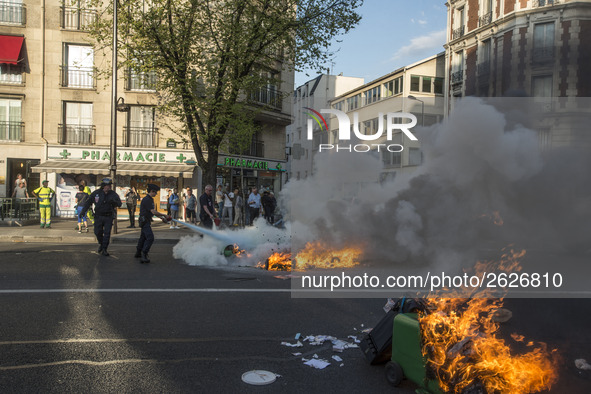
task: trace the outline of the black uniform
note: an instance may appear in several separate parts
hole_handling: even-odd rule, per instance
[[[209,196],[204,192],[199,199],[200,217],[201,225],[206,228],[210,229],[213,228],[213,222],[211,218],[207,213],[203,207],[207,206],[210,214],[214,214],[213,200],[212,196]]]
[[[139,223],[141,230],[140,238],[137,245],[137,252],[138,254],[142,253],[147,254],[149,251],[154,241],[154,236],[153,232],[151,228],[151,223],[153,215],[151,211],[155,209],[154,199],[148,194],[142,199],[140,204],[139,219]]]
[[[80,214],[83,218],[93,203],[94,205],[94,214],[95,218],[94,225],[94,232],[99,245],[99,253],[103,252],[104,255],[109,255],[106,251],[109,245],[112,226],[115,212],[115,208],[123,206],[120,198],[116,192],[110,189],[106,194],[102,188],[100,188],[91,193],[89,197],[86,201]]]

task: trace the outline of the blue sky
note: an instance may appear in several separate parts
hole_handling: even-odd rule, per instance
[[[366,83],[399,68],[443,51],[447,14],[443,0],[366,0],[358,12],[363,16],[360,24],[348,34],[337,38],[340,42],[334,43],[333,50],[338,50],[332,65],[328,64],[327,67],[331,67],[331,74],[337,75],[342,72],[344,76],[365,78]],[[296,87],[301,85],[318,74],[310,69],[307,76],[303,73],[296,73]]]

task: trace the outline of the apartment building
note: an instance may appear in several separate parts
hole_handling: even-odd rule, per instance
[[[27,179],[29,192],[40,185],[40,179],[49,179],[51,187],[57,191],[56,214],[67,216],[73,214],[75,187],[83,178],[93,188],[109,171],[111,100],[111,81],[98,78],[97,70],[105,67],[112,54],[96,52],[85,30],[101,14],[85,1],[64,2],[59,0],[12,0],[0,2],[0,197],[10,197],[18,172]],[[200,190],[200,174],[192,147],[184,144],[175,132],[181,125],[157,112],[156,74],[129,70],[119,70],[117,86],[121,112],[117,112],[117,191],[122,195],[131,185],[141,190],[148,183],[159,184],[163,189],[187,186]],[[293,90],[294,73],[277,69],[284,83],[279,86],[270,86],[252,94],[249,98],[253,105],[266,107],[256,118],[261,130],[254,137],[250,148],[241,152],[224,152],[219,158],[219,181],[232,187],[265,184],[280,188],[285,160],[285,126],[290,123],[291,101],[282,92]],[[258,165],[236,170],[238,160]],[[160,208],[165,208],[164,197]]]
[[[532,97],[533,101],[542,103],[544,115],[536,127],[540,132],[540,143],[543,148],[584,143],[591,147],[591,139],[576,126],[578,115],[573,115],[573,110],[581,106],[582,98],[591,95],[591,78],[583,71],[591,67],[591,1],[585,0],[451,0],[446,3],[448,10],[446,53],[446,74],[448,78],[446,86],[447,111],[453,110],[454,99],[466,96],[499,97]]]
[[[313,153],[313,141],[306,138],[307,121],[310,117],[308,108],[319,110],[325,108],[330,108],[330,102],[334,97],[364,84],[364,78],[348,77],[339,75],[322,74],[294,89],[292,107],[293,123],[286,128],[287,135],[286,140],[287,151],[289,152],[288,167],[289,179],[304,179],[314,173]]]
[[[375,134],[380,128],[380,113],[385,126],[387,113],[403,112],[415,115],[417,119],[417,128],[430,126],[442,120],[444,114],[445,52],[436,55],[399,69],[333,98],[330,102],[331,108],[345,112],[353,124],[356,115],[358,120],[358,130],[365,135]],[[383,149],[377,152],[385,167],[380,179],[393,179],[397,173],[412,171],[422,163],[422,154],[420,150],[420,141],[411,141],[402,131],[393,132],[393,140],[387,143],[403,145],[403,151],[393,152]],[[318,152],[320,144],[333,144],[343,146],[349,145],[352,141],[339,141],[338,136],[339,125],[336,117],[330,116],[329,133],[322,133],[319,126],[315,125],[313,150],[314,154],[324,154]],[[407,122],[404,119],[395,119],[397,123]]]

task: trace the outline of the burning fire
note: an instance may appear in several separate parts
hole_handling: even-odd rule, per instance
[[[435,375],[443,392],[460,393],[481,387],[483,392],[492,393],[530,393],[550,389],[557,379],[555,350],[548,351],[545,344],[541,343],[526,354],[512,355],[509,347],[503,339],[495,337],[499,326],[490,318],[493,312],[502,306],[502,300],[492,301],[483,298],[463,299],[456,298],[438,299],[427,299],[430,312],[419,317],[423,342],[422,352],[427,362],[427,369]],[[524,338],[514,333],[513,339],[523,342]],[[526,346],[533,347],[534,343],[528,342]]]
[[[291,257],[291,253],[287,252],[274,252],[267,260],[265,264],[261,262],[257,263],[257,268],[262,268],[266,269],[270,271],[291,271],[292,266]]]
[[[359,265],[359,259],[362,253],[361,249],[357,247],[348,247],[340,249],[335,249],[330,247],[319,241],[307,243],[304,249],[297,253],[295,260],[297,270],[302,270],[318,268],[322,269],[331,268],[350,268]]]
[[[499,211],[494,211],[490,214],[484,214],[479,217],[486,218],[492,220],[493,223],[498,226],[502,226],[504,223]]]

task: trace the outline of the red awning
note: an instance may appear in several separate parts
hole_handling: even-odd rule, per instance
[[[16,36],[12,36],[0,35],[0,63],[7,64],[11,64],[15,65],[19,62],[19,57],[24,39],[24,37]]]

